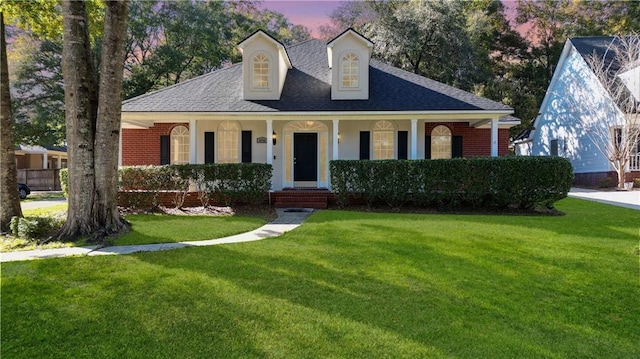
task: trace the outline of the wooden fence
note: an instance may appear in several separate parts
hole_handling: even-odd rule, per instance
[[[59,174],[60,170],[58,169],[18,169],[18,182],[27,184],[31,190],[42,191],[57,191],[61,190]]]

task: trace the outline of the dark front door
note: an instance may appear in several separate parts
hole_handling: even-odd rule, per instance
[[[294,181],[317,181],[317,146],[318,142],[317,137],[317,133],[294,133]]]

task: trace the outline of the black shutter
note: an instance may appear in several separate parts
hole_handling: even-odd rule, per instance
[[[215,161],[215,133],[213,132],[205,132],[204,135],[204,163],[214,163]]]
[[[252,132],[250,131],[242,131],[241,144],[241,162],[246,163],[251,163],[252,161],[251,144],[252,146]]]
[[[370,132],[368,131],[361,131],[360,134],[360,160],[366,160],[370,159]]]
[[[161,135],[160,138],[160,163],[161,165],[165,165],[170,163],[170,136],[168,135]]]
[[[461,136],[452,136],[452,158],[462,158],[463,156],[463,137]]]
[[[431,136],[425,135],[425,159],[431,159]]]
[[[401,159],[405,160],[408,159],[408,131],[398,131],[398,138],[397,159]]]

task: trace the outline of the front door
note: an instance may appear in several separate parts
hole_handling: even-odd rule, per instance
[[[294,133],[294,154],[293,158],[294,166],[294,181],[303,182],[317,181],[318,145],[318,137],[317,133]]]

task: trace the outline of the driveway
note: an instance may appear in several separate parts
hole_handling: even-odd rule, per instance
[[[633,209],[640,210],[640,191],[636,190],[630,191],[617,191],[613,190],[609,191],[601,191],[589,189],[577,188],[571,188],[568,197],[577,198],[599,202]]]
[[[26,201],[21,201],[21,206],[22,210],[24,210],[42,208],[53,206],[66,202],[66,198],[58,198],[54,199],[39,200],[24,202]]]

